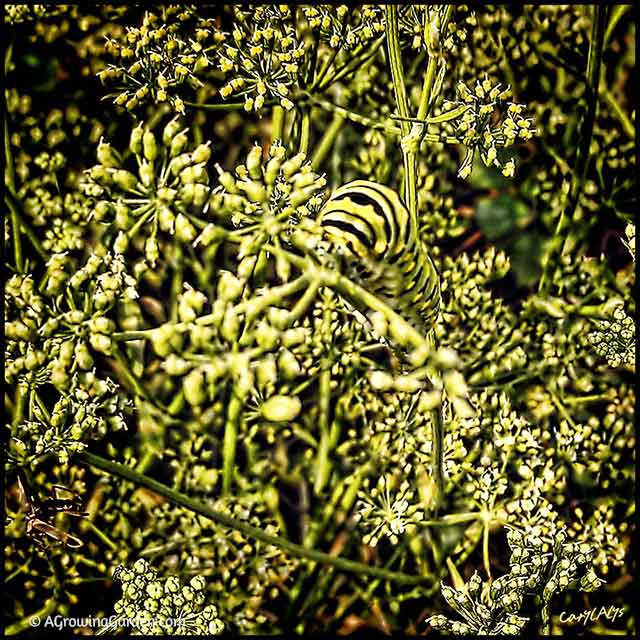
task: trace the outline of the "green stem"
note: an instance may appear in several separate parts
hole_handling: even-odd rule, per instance
[[[401,135],[402,131],[399,127],[389,123],[384,123],[377,121],[335,104],[321,97],[315,96],[307,92],[301,92],[300,95],[304,96],[310,101],[326,110],[342,116],[343,118],[370,128],[384,131],[391,135]]]
[[[613,95],[607,88],[600,91],[600,95],[615,115],[627,136],[633,141],[635,140],[635,128],[633,123],[618,103]]]
[[[298,152],[308,154],[310,136],[311,114],[311,107],[305,106],[301,107],[302,115],[300,126],[300,139]]]
[[[353,282],[344,275],[331,273],[327,279],[326,284],[333,287],[340,293],[351,300],[357,305],[363,305],[374,311],[378,311],[382,313],[390,323],[394,323],[402,327],[406,341],[417,348],[427,346],[431,352],[432,347],[428,340],[390,307],[378,298],[359,285]]]
[[[282,141],[284,129],[285,115],[285,111],[283,107],[279,104],[274,107],[272,114],[272,128],[271,139],[272,145],[277,140]]]
[[[333,76],[321,84],[317,88],[318,92],[322,93],[330,86],[355,70],[355,69],[360,68],[369,60],[374,56],[384,40],[384,37],[381,37],[373,43],[370,49],[365,51],[361,56],[353,55],[347,64],[343,65]]]
[[[251,318],[257,317],[262,311],[285,298],[307,287],[310,280],[307,276],[301,276],[290,283],[269,289],[266,293],[251,300]],[[156,329],[147,329],[118,332],[114,332],[111,337],[113,342],[123,342],[144,339],[150,339]],[[205,326],[210,325],[216,318],[216,314],[206,314],[196,319],[194,324]],[[172,325],[176,331],[186,331],[194,323],[179,322]],[[247,312],[248,302],[240,302],[235,308],[236,315]],[[276,253],[280,252],[289,255],[288,252],[269,246],[269,251]],[[290,254],[293,259],[301,260],[305,267],[307,262],[294,254]]]
[[[311,164],[314,170],[318,170],[331,149],[334,142],[341,130],[345,120],[345,114],[335,112],[333,116],[332,120],[329,126],[325,131],[319,143],[316,145],[314,153],[311,160]]]
[[[166,485],[139,473],[127,466],[88,452],[81,452],[75,457],[80,463],[93,466],[112,475],[145,487],[175,504],[206,517],[221,525],[239,531],[249,537],[279,548],[293,556],[334,566],[343,571],[378,577],[402,584],[433,584],[433,578],[416,576],[371,566],[363,563],[335,557],[319,551],[305,548],[284,538],[267,533],[262,529],[236,519],[213,509],[206,504],[172,489]]]
[[[14,635],[27,630],[33,627],[33,621],[37,618],[41,622],[43,618],[51,615],[56,609],[58,602],[53,598],[49,598],[39,610],[11,625],[5,627],[5,635]]]
[[[606,13],[606,5],[595,5],[593,23],[589,47],[587,70],[587,89],[586,93],[587,109],[580,133],[580,144],[577,150],[576,159],[568,192],[563,210],[558,221],[551,245],[544,260],[543,271],[539,284],[539,292],[545,292],[550,288],[552,272],[556,254],[565,254],[568,249],[568,238],[564,237],[570,229],[576,207],[584,185],[589,162],[589,153],[598,104],[599,85],[603,46],[604,29]]]
[[[176,244],[174,251],[175,251],[173,263],[174,263],[174,270],[171,285],[171,303],[170,314],[169,316],[172,322],[176,322],[178,319],[178,309],[180,296],[183,292],[183,266],[184,262],[182,258],[183,256],[181,244]]]
[[[114,332],[111,337],[112,341],[119,342],[133,341],[143,339],[149,339],[154,331],[153,329],[148,329],[144,330],[134,330],[130,331]]]
[[[432,92],[438,64],[438,59],[434,53],[430,53],[419,104],[418,110],[417,119],[421,120],[425,120],[428,115],[429,106],[433,103],[432,96]],[[440,28],[441,34],[446,34],[449,20],[453,9],[453,5],[447,5],[445,11]]]
[[[313,279],[309,284],[307,289],[305,292],[288,314],[286,320],[285,327],[289,327],[295,322],[300,319],[314,300],[321,283],[319,279]]]
[[[235,467],[235,463],[239,426],[242,415],[243,400],[234,392],[231,397],[228,409],[224,433],[223,449],[222,453],[223,461],[223,478],[222,489],[223,495],[229,495],[233,481],[233,474]]]
[[[433,498],[434,512],[441,505],[443,500],[445,491],[443,454],[444,450],[444,427],[441,412],[438,408],[429,412],[433,429],[432,438],[432,472],[434,477],[435,489]]]
[[[196,103],[185,101],[184,104],[188,106],[206,111],[211,111],[215,112],[220,111],[227,111],[240,110],[244,109],[244,102],[233,102],[213,104],[207,103]],[[269,100],[264,102],[263,107],[275,106],[279,102],[275,100]]]
[[[461,524],[478,520],[482,518],[484,513],[480,512],[466,512],[468,513],[454,514],[445,516],[437,520],[422,520],[414,524],[419,526],[455,526]]]
[[[116,342],[112,342],[112,356],[119,366],[117,371],[122,374],[125,379],[131,386],[137,395],[162,412],[166,415],[166,408],[159,405],[149,394],[135,375],[131,372],[128,360],[121,351]]]
[[[24,410],[26,405],[27,395],[19,383],[16,388],[16,393],[14,407],[15,405],[15,410],[13,414],[13,422],[12,420],[13,427],[19,425],[23,419],[24,415]]]
[[[11,214],[11,221],[13,238],[14,256],[15,267],[18,272],[22,272],[23,266],[23,257],[21,239],[19,214],[17,208],[11,200],[5,197],[5,202],[9,207]],[[10,145],[8,125],[8,115],[5,110],[4,131],[5,169],[5,183],[10,193],[15,192],[15,180],[12,155]]]
[[[319,396],[320,400],[318,425],[320,433],[320,441],[317,453],[315,468],[314,494],[320,495],[324,488],[328,480],[330,473],[329,450],[330,433],[329,430],[329,410],[331,394],[331,373],[328,363],[324,362],[322,370],[320,374],[319,385]]]
[[[17,205],[17,200],[15,195],[8,189],[5,195],[5,201],[12,215],[12,225],[16,220],[19,226],[19,227],[31,243],[37,254],[46,262],[49,258],[49,256],[42,246],[36,234],[27,221],[22,215],[20,209]]]
[[[611,13],[604,37],[603,47],[606,48],[615,29],[619,21],[628,10],[633,6],[629,4],[628,5],[616,4],[611,9]]]
[[[388,53],[397,111],[401,118],[400,125],[404,138],[410,133],[410,126],[407,120],[410,116],[408,99],[406,91],[398,31],[398,7],[394,5],[385,5],[386,17],[386,29]],[[404,200],[415,224],[414,228],[418,228],[417,211],[416,160],[415,153],[402,147],[404,175]]]

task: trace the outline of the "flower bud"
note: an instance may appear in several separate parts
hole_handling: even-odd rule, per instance
[[[154,165],[144,160],[139,167],[139,173],[140,179],[143,185],[148,188],[152,186],[154,182],[155,178],[155,174]]]
[[[210,142],[204,143],[206,144],[201,144],[193,151],[192,155],[192,159],[195,164],[206,163],[211,158],[211,153]]]
[[[122,231],[120,231],[114,243],[114,251],[116,254],[120,254],[124,253],[127,249],[129,244],[129,240],[126,234]]]
[[[188,218],[180,213],[176,216],[175,223],[175,237],[184,242],[192,242],[196,236],[197,232],[195,228]]]
[[[91,319],[88,324],[90,332],[95,333],[102,333],[107,335],[115,330],[115,323],[111,320],[103,316],[99,316]]]
[[[186,401],[192,406],[198,406],[202,404],[206,401],[206,397],[203,372],[199,369],[195,369],[183,378],[183,390]]]
[[[162,140],[164,146],[169,146],[175,137],[180,132],[181,126],[179,123],[179,116],[175,116],[174,118],[167,123],[163,130]]]
[[[166,206],[163,206],[158,208],[158,223],[161,230],[168,233],[173,234],[174,232],[174,227],[175,217],[173,213],[170,208]]]
[[[123,191],[127,192],[135,190],[138,180],[136,176],[132,173],[126,170],[120,169],[116,169],[112,174],[112,179],[115,184]]]
[[[270,159],[267,164],[265,171],[264,180],[265,184],[270,186],[274,184],[276,180],[282,164],[282,159],[277,156]]]
[[[70,381],[69,376],[65,368],[61,366],[52,365],[50,368],[50,380],[53,385],[59,390],[63,390],[67,389]]]
[[[239,333],[239,320],[233,307],[228,307],[225,312],[220,331],[221,334],[224,339],[231,343],[235,343],[237,341]]]
[[[272,397],[262,404],[260,408],[260,413],[264,419],[273,422],[288,422],[294,420],[300,413],[302,406],[298,397],[294,396],[293,397],[281,395],[277,395]]]
[[[144,131],[141,123],[132,130],[129,145],[130,150],[136,155],[141,155],[143,146],[142,143]]]
[[[173,376],[184,376],[192,367],[192,363],[170,352],[163,363],[163,366],[168,375]]]
[[[277,369],[275,359],[272,355],[267,355],[264,359],[259,362],[256,368],[256,376],[258,388],[264,392],[269,387],[275,384],[277,380]]]
[[[437,409],[441,406],[442,402],[442,395],[441,391],[437,389],[432,389],[434,390],[424,392],[420,394],[419,404],[418,407],[421,412],[426,412]]]
[[[244,288],[244,283],[229,271],[222,271],[219,278],[217,288],[217,295],[218,299],[232,302],[239,298]]]
[[[158,156],[158,147],[155,136],[152,131],[146,130],[143,135],[143,152],[144,156],[149,162],[153,163]]]
[[[175,158],[179,156],[184,150],[187,146],[189,141],[186,134],[183,130],[175,136],[171,141],[170,146],[170,157]]]
[[[240,262],[238,266],[237,273],[238,277],[246,281],[252,276],[257,260],[257,256],[253,255],[244,257]]]
[[[75,346],[74,353],[75,360],[80,368],[84,370],[89,370],[93,365],[93,359],[86,345],[83,341],[78,341]]]
[[[256,145],[252,148],[247,157],[246,165],[250,177],[254,180],[260,180],[262,177],[261,167],[262,169],[262,147]]]
[[[394,387],[397,391],[405,393],[413,393],[420,389],[422,385],[421,381],[415,378],[408,375],[401,375],[395,377],[394,382]]]
[[[117,168],[121,167],[121,161],[117,153],[113,149],[109,143],[105,143],[101,137],[97,150],[97,158],[101,165],[106,167]]]
[[[290,348],[302,344],[306,341],[307,337],[307,332],[304,327],[296,327],[289,329],[285,330],[281,335],[281,344],[285,347]]]
[[[207,185],[199,183],[190,183],[183,186],[180,190],[179,198],[182,203],[188,206],[193,206],[200,209],[207,201],[210,191],[209,187]]]
[[[227,234],[226,230],[212,223],[208,223],[194,242],[194,246],[201,245],[206,247],[223,240]]]
[[[150,337],[151,344],[156,354],[160,357],[165,358],[172,352],[171,343],[171,339],[176,330],[173,324],[164,324],[152,331]]]
[[[172,175],[177,177],[191,162],[191,153],[183,153],[176,156],[170,161],[169,167]]]
[[[105,167],[101,165],[95,165],[89,169],[88,173],[91,179],[92,180],[102,186],[110,186],[112,183],[112,177]]]
[[[192,183],[201,183],[208,184],[208,175],[206,170],[202,164],[188,166],[181,171],[179,176],[182,183],[185,185]]]
[[[240,181],[235,184],[237,184],[237,188],[244,192],[249,200],[253,202],[267,202],[268,196],[265,186],[261,183],[254,181]]]
[[[394,383],[394,379],[392,375],[386,372],[380,370],[376,370],[369,373],[369,381],[371,385],[374,389],[381,390],[388,390],[393,388]]]
[[[281,333],[266,322],[267,321],[261,320],[257,326],[254,335],[256,342],[260,347],[266,350],[272,350],[277,344]]]
[[[299,171],[306,159],[306,153],[300,152],[293,157],[282,164],[282,172],[285,178],[288,180],[296,173]]]
[[[313,185],[300,189],[295,189],[291,194],[290,199],[290,203],[292,207],[297,208],[307,202],[314,194],[318,189],[317,185]]]
[[[238,194],[238,189],[235,177],[229,172],[223,171],[219,164],[215,166],[215,167],[218,172],[219,176],[218,180],[220,184],[228,193],[233,194]]]
[[[101,334],[90,334],[89,339],[91,345],[94,350],[107,355],[111,355],[112,341],[108,336]]]
[[[145,257],[149,262],[153,266],[154,266],[159,256],[158,244],[155,236],[149,236],[146,241],[144,246]]]
[[[284,380],[292,380],[296,378],[300,375],[302,370],[300,364],[294,354],[286,348],[279,354],[277,363],[279,372]]]

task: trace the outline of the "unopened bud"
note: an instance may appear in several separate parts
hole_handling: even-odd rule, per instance
[[[281,395],[276,395],[264,402],[261,407],[260,412],[263,418],[272,422],[288,422],[295,419],[299,414],[302,408],[301,403],[298,397],[293,397]]]

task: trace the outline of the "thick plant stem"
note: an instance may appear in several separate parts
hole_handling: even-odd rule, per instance
[[[300,133],[299,152],[307,154],[309,149],[311,121],[311,116],[310,118],[311,107],[304,106],[306,107],[302,107],[302,114],[300,126]]]
[[[273,108],[272,117],[272,121],[271,144],[275,143],[277,140],[282,141],[284,129],[285,116],[285,112],[283,106],[277,105]]]
[[[224,433],[223,448],[222,454],[223,460],[223,470],[222,489],[223,495],[229,495],[233,481],[233,474],[235,467],[235,463],[239,426],[242,415],[243,402],[237,393],[233,393],[228,407]]]
[[[88,452],[81,452],[74,458],[83,464],[95,467],[112,475],[145,487],[168,500],[172,503],[204,516],[219,524],[241,532],[249,537],[282,549],[293,556],[334,566],[340,570],[363,575],[370,575],[403,584],[433,584],[432,576],[421,577],[371,566],[358,562],[335,557],[319,551],[305,548],[282,537],[270,534],[259,528],[215,510],[204,503],[189,497],[127,466]]]
[[[625,13],[632,8],[631,4],[627,5],[616,5],[612,6],[610,16],[604,37],[604,48],[606,48],[615,29],[618,23]]]
[[[539,292],[547,292],[551,284],[552,271],[556,257],[565,253],[569,247],[570,230],[576,208],[585,183],[589,160],[589,153],[598,104],[598,97],[606,12],[606,5],[595,5],[593,24],[590,41],[587,70],[587,85],[586,89],[587,111],[581,129],[580,144],[577,150],[576,159],[563,210],[558,221],[551,244],[544,261],[542,274],[538,288]]]
[[[432,102],[432,95],[438,63],[438,59],[434,53],[430,53],[427,68],[425,75],[417,116],[417,120],[425,120],[428,114],[429,106]],[[453,9],[453,5],[447,5],[440,28],[441,33],[446,33],[449,20]]]
[[[190,107],[207,111],[227,111],[240,110],[244,109],[245,103],[243,102],[227,102],[215,104],[207,103],[196,103],[184,101],[185,105]],[[263,107],[268,107],[277,104],[277,100],[269,100],[264,103]]]
[[[432,470],[435,488],[433,499],[433,506],[436,511],[441,504],[444,496],[444,489],[445,485],[444,478],[444,466],[443,462],[444,440],[444,426],[440,409],[434,409],[429,412],[432,425]]]
[[[29,224],[22,215],[17,203],[17,199],[14,193],[8,188],[5,195],[5,203],[11,213],[12,226],[18,224],[17,228],[12,229],[14,233],[22,231],[29,240],[35,250],[42,259],[46,262],[50,258],[42,246],[36,234]]]
[[[613,94],[608,89],[604,89],[599,92],[601,97],[607,105],[612,110],[613,114],[618,120],[623,130],[630,140],[635,141],[635,128],[633,123],[616,100]]]
[[[320,440],[315,465],[315,471],[314,492],[317,496],[321,494],[329,478],[330,472],[329,449],[330,436],[329,423],[329,410],[331,394],[330,381],[331,383],[331,373],[326,363],[320,375],[319,386],[320,410],[319,420]]]
[[[311,159],[311,164],[314,170],[318,170],[331,149],[333,144],[341,130],[345,120],[345,115],[336,111],[333,116],[332,120],[329,126],[325,131],[318,145],[316,145],[314,153]]]
[[[404,72],[402,63],[398,31],[398,7],[394,5],[385,5],[386,25],[387,47],[397,109],[398,113],[401,117],[400,124],[403,136],[407,136],[410,132],[410,126],[407,120],[410,116],[407,95],[404,80]],[[404,185],[404,199],[417,229],[417,193],[415,164],[416,160],[415,155],[412,151],[403,149]]]
[[[9,206],[11,214],[11,224],[13,239],[14,257],[15,267],[18,272],[22,272],[23,260],[19,214],[16,206],[5,198],[5,201]],[[5,110],[4,130],[5,180],[5,185],[10,193],[15,193],[15,181],[14,170],[9,137],[8,122],[8,115]]]
[[[40,609],[32,613],[32,614],[5,628],[5,633],[7,636],[11,635],[15,635],[25,631],[33,627],[33,620],[37,619],[41,620],[53,614],[57,607],[58,603],[55,598],[49,598]]]

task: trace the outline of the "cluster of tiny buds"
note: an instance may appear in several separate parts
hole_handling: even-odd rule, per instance
[[[279,221],[290,222],[317,210],[322,201],[320,192],[326,184],[326,179],[314,172],[305,154],[301,152],[287,159],[284,146],[277,141],[270,146],[266,159],[263,148],[255,144],[247,155],[245,163],[237,166],[233,174],[217,166],[219,182],[223,189],[218,199],[223,210],[230,213],[235,226],[240,227],[254,223],[267,212],[272,225]],[[267,233],[274,230],[266,228]]]
[[[319,30],[321,38],[326,41],[333,50],[343,46],[347,50],[352,49],[356,46],[364,44],[383,33],[385,29],[384,13],[382,7],[373,5],[363,5],[358,8],[353,8],[346,5],[317,5],[313,6],[302,7],[302,12],[311,30]]]
[[[510,88],[502,89],[500,84],[495,84],[486,76],[482,81],[477,80],[474,88],[469,88],[462,80],[458,85],[458,91],[462,100],[460,104],[466,107],[461,117],[456,120],[456,135],[460,136],[468,149],[464,160],[459,169],[458,174],[461,178],[467,178],[471,173],[474,153],[477,148],[485,165],[498,167],[506,177],[513,177],[515,170],[515,160],[512,158],[503,163],[498,156],[498,149],[509,147],[518,141],[527,142],[537,133],[530,118],[524,117],[525,105],[508,101],[511,94]],[[494,112],[506,104],[506,115],[501,113],[499,124],[492,123]]]
[[[94,206],[94,214],[104,221],[112,219],[119,230],[114,246],[115,253],[125,253],[133,236],[145,225],[152,229],[145,242],[145,257],[152,266],[159,257],[158,229],[174,236],[182,242],[194,242],[198,232],[189,217],[194,211],[199,212],[206,210],[211,189],[209,185],[209,175],[206,167],[212,152],[210,142],[200,144],[191,151],[187,151],[189,144],[188,129],[182,127],[177,115],[158,134],[140,124],[132,129],[129,146],[138,166],[135,173],[124,167],[121,155],[103,140],[98,147],[98,163],[88,171],[89,180],[100,188],[100,198]]]
[[[589,341],[593,346],[597,354],[605,358],[610,366],[615,368],[626,365],[635,370],[635,324],[633,318],[626,313],[622,307],[618,307],[613,310],[610,320],[599,321],[597,330],[589,333]]]
[[[185,103],[176,90],[186,83],[197,89],[204,83],[197,76],[211,65],[210,52],[224,40],[224,34],[217,30],[213,22],[197,16],[189,10],[181,10],[176,5],[164,8],[164,19],[152,12],[146,12],[141,27],[129,27],[123,42],[108,38],[104,49],[117,60],[117,64],[110,64],[97,75],[103,82],[112,81],[119,82],[121,90],[114,103],[131,111],[151,99],[160,103],[168,102],[176,113],[185,114]],[[196,39],[180,37],[181,24],[193,18],[196,22],[192,30]],[[174,19],[168,22],[170,16]]]
[[[218,616],[217,608],[211,604],[205,605],[206,597],[206,582],[203,576],[195,576],[185,585],[176,576],[170,576],[164,579],[160,578],[156,570],[152,569],[146,560],[140,558],[130,568],[120,565],[114,571],[113,580],[122,584],[122,597],[115,605],[115,614],[134,622],[137,632],[146,635],[219,635],[224,629],[224,625]]]
[[[363,542],[374,548],[382,538],[388,538],[391,544],[397,544],[400,536],[409,528],[414,528],[417,523],[424,519],[424,512],[422,506],[415,503],[414,490],[409,481],[404,479],[398,487],[394,478],[383,473],[374,487],[367,489],[366,485],[358,494],[358,501],[356,505],[356,510],[361,526],[367,531],[363,536]]]
[[[265,104],[265,100],[271,98],[275,100],[286,110],[290,110],[295,106],[290,97],[291,89],[295,86],[300,68],[300,64],[305,52],[305,45],[297,39],[295,27],[290,21],[291,9],[288,5],[254,6],[250,20],[244,19],[247,12],[238,7],[234,13],[239,17],[231,34],[233,41],[225,43],[219,58],[219,69],[225,73],[232,73],[233,77],[220,90],[221,96],[226,99],[235,93],[245,97],[244,109],[248,111],[260,111]]]

